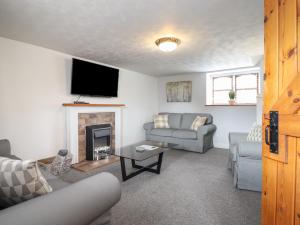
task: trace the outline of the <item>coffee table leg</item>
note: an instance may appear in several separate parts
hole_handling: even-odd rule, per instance
[[[123,182],[124,181],[128,180],[127,179],[126,171],[125,160],[123,157],[120,157],[121,169]]]
[[[133,159],[131,159],[131,163],[133,168],[136,168],[135,160]]]
[[[137,165],[133,159],[131,160],[132,166],[133,168],[140,169],[127,175],[126,172],[125,159],[124,157],[120,157],[121,169],[122,173],[122,177],[123,181],[125,181],[145,171],[148,171],[153,173],[160,174],[161,167],[163,156],[163,152],[159,154],[158,161],[149,165],[144,167],[144,166]],[[155,166],[157,166],[156,170],[151,168]]]
[[[160,174],[161,167],[163,156],[163,152],[159,154],[158,162],[157,169],[157,174]]]

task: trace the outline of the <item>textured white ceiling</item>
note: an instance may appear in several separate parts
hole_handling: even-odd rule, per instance
[[[263,54],[263,0],[142,0],[21,0],[0,0],[0,36],[33,44],[56,50],[80,57],[105,63],[151,75],[159,76],[191,72],[212,71],[231,68],[254,66]],[[169,34],[174,35],[182,40],[182,45],[175,51],[170,53],[160,52],[153,42],[158,38]]]

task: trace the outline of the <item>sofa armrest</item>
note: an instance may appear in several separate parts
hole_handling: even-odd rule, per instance
[[[147,122],[149,123],[145,123],[143,127],[144,127],[145,130],[152,130],[154,127],[154,122]]]
[[[213,124],[210,124],[206,125],[199,127],[197,131],[197,135],[198,137],[206,135],[210,133],[214,133],[216,130],[216,126]]]
[[[245,157],[253,159],[260,160],[262,155],[262,143],[260,142],[240,142],[238,145],[238,154],[237,152],[238,157]]]
[[[6,157],[10,155],[11,155],[11,150],[10,143],[7,139],[4,139],[0,140],[0,156],[4,156]]]
[[[247,140],[248,133],[235,132],[231,132],[230,134],[229,132],[229,144],[232,145],[237,144],[241,142],[243,142]]]
[[[71,225],[86,225],[91,223],[105,213],[120,200],[121,194],[120,183],[116,177],[109,173],[101,173],[85,179],[54,192],[27,201],[0,211],[0,218],[1,224],[8,224],[21,225],[25,224],[36,225],[52,225],[56,224]]]

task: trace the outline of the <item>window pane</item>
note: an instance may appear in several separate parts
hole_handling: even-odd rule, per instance
[[[212,103],[217,104],[228,104],[229,98],[228,93],[229,95],[229,91],[215,91],[214,94],[214,102]]]
[[[231,90],[232,88],[232,77],[221,77],[217,78],[214,78],[214,90],[222,90],[227,89]]]
[[[244,75],[238,76],[236,78],[236,87],[237,89],[252,88],[257,88],[257,76],[252,74],[248,75]]]
[[[257,90],[238,90],[236,93],[236,99],[237,103],[256,103]]]

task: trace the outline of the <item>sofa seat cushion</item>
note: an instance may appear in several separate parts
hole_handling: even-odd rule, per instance
[[[197,139],[197,132],[192,130],[180,130],[182,129],[174,131],[172,136],[177,138],[186,139]]]
[[[168,137],[172,137],[172,135],[175,130],[176,129],[162,128],[155,128],[151,130],[151,134],[153,135],[164,136]]]

